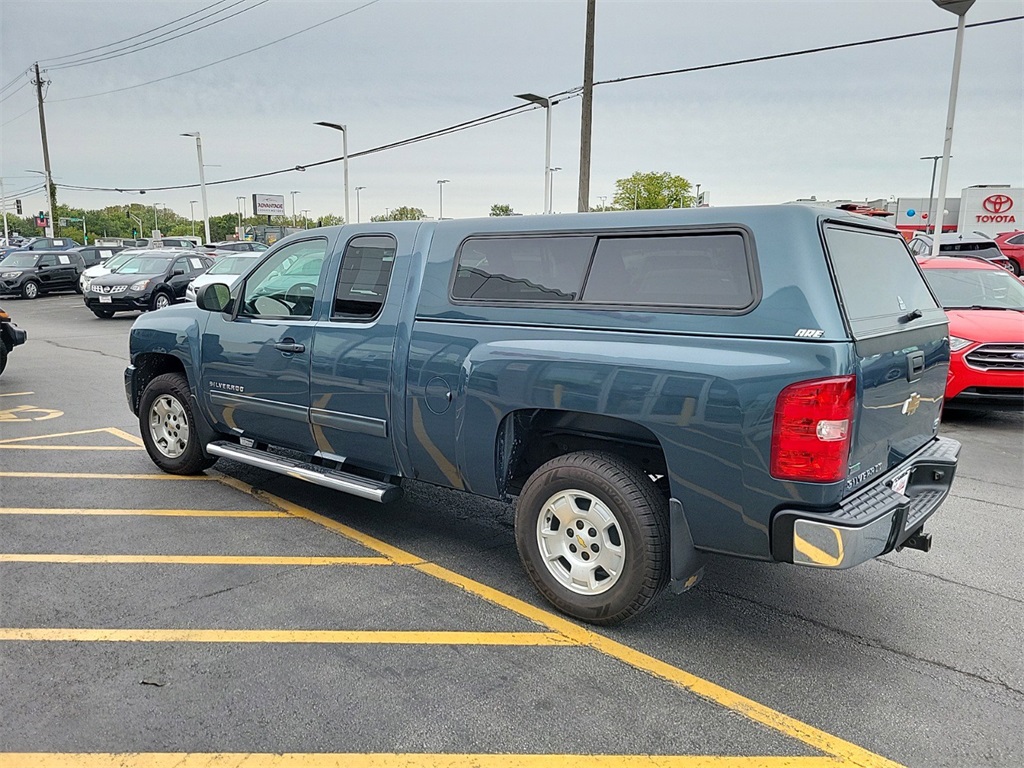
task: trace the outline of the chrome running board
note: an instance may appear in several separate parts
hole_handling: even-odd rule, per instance
[[[379,503],[386,503],[397,500],[402,494],[402,489],[396,485],[361,477],[357,475],[295,460],[253,448],[248,448],[234,443],[223,441],[213,441],[206,446],[206,452],[213,456],[228,458],[245,464],[264,469]]]

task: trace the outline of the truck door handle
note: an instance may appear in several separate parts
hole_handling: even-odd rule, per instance
[[[908,381],[913,382],[920,378],[925,368],[925,356],[923,352],[914,352],[907,355],[908,367]]]
[[[285,340],[279,343],[275,343],[274,348],[282,352],[289,353],[301,353],[305,351],[305,346],[300,343],[296,343],[290,340]]]

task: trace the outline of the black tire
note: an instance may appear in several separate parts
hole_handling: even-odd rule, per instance
[[[142,438],[147,451],[154,463],[164,471],[171,474],[190,475],[198,474],[215,463],[216,458],[206,456],[201,445],[192,410],[188,382],[184,375],[175,372],[158,376],[151,380],[141,395],[139,411],[139,421]]]
[[[173,297],[165,291],[157,291],[154,295],[151,302],[151,309],[155,311],[156,310],[170,305],[174,303]]]
[[[21,296],[23,299],[30,300],[37,298],[40,292],[40,287],[38,283],[32,280],[28,280],[23,285],[21,291]]]
[[[8,358],[8,350],[5,344],[0,340],[0,375],[5,370]]]
[[[74,292],[80,295],[84,293],[80,282],[76,280],[73,286]]]
[[[1010,258],[1010,266],[1012,271],[1016,276],[1020,277],[1022,273],[1021,265],[1016,261]]]
[[[113,310],[92,309],[92,311],[96,317],[103,319],[108,319],[112,318],[115,314]]]
[[[592,450],[562,455],[544,464],[530,476],[520,495],[515,514],[516,544],[524,567],[539,592],[560,611],[580,620],[599,625],[617,624],[651,606],[668,582],[669,572],[668,500],[640,467],[615,455]],[[591,570],[597,585],[571,587],[567,583]],[[615,575],[596,564],[598,558],[621,557]],[[599,523],[585,522],[592,514],[596,517],[611,513],[611,522],[598,533]],[[563,492],[575,492],[569,505],[547,505]],[[559,534],[577,527],[584,524],[564,541]],[[557,508],[563,517],[576,517],[564,522],[550,512]],[[542,537],[548,550],[547,557],[541,550]],[[557,548],[566,548],[563,555],[558,557]],[[616,546],[623,551],[621,556],[615,555]]]

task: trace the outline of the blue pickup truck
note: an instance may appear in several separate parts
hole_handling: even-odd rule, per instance
[[[198,474],[222,456],[381,503],[397,498],[405,478],[515,503],[515,539],[526,572],[546,600],[573,617],[599,624],[617,623],[648,607],[667,585],[678,593],[695,585],[712,553],[840,570],[904,547],[927,551],[932,540],[923,527],[950,491],[960,445],[938,434],[949,355],[947,321],[898,232],[882,222],[836,210],[788,205],[349,225],[298,232],[266,252],[233,288],[217,283],[201,288],[196,302],[140,316],[132,330],[125,390],[152,460],[167,473]]]

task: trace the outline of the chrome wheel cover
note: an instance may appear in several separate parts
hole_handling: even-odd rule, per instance
[[[611,589],[620,578],[626,562],[626,550],[620,524],[612,511],[597,497],[582,490],[568,489],[552,495],[542,506],[537,523],[537,540],[542,560],[549,574],[570,591],[583,595],[600,595]]]
[[[162,394],[157,397],[150,406],[148,417],[151,438],[158,451],[164,456],[171,459],[179,458],[188,447],[190,431],[186,413],[180,401],[172,395]]]
[[[166,307],[170,305],[170,301],[166,295],[166,294],[161,293],[156,296],[155,303],[155,309],[161,309]]]

